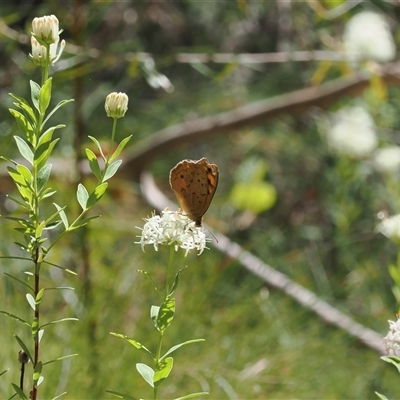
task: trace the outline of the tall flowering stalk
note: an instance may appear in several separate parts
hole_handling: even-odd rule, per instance
[[[152,361],[152,365],[141,363],[136,363],[136,369],[145,381],[149,384],[153,391],[153,400],[159,399],[159,387],[168,377],[173,367],[173,359],[170,355],[182,346],[203,341],[205,339],[195,339],[174,345],[167,350],[163,350],[163,340],[167,329],[171,324],[175,315],[175,300],[173,296],[177,288],[181,274],[186,267],[179,270],[173,275],[174,253],[180,249],[185,250],[185,257],[192,250],[196,250],[200,256],[206,247],[208,240],[203,231],[184,215],[166,209],[161,214],[145,219],[145,224],[142,230],[139,243],[144,251],[146,245],[152,245],[157,252],[161,246],[169,246],[169,259],[165,274],[164,288],[158,288],[148,271],[139,270],[144,276],[151,280],[160,299],[160,305],[152,305],[150,309],[150,317],[158,336],[158,343],[155,350],[151,350],[135,339],[118,333],[111,333],[112,335],[124,339],[138,350],[147,354]],[[179,399],[186,399],[209,394],[206,392],[200,392],[179,397]],[[112,391],[106,391],[120,398],[135,399],[130,395]]]
[[[40,306],[48,288],[41,287],[40,274],[43,266],[53,266],[73,274],[70,270],[47,261],[48,253],[64,235],[86,224],[99,216],[84,217],[87,213],[101,198],[107,189],[108,181],[117,171],[122,161],[117,158],[131,137],[125,138],[117,147],[114,153],[105,156],[97,139],[89,137],[98,147],[104,168],[100,168],[98,157],[90,149],[86,149],[86,155],[92,172],[98,181],[93,191],[89,192],[83,184],[79,184],[77,190],[77,200],[81,207],[79,215],[70,222],[65,211],[66,206],[61,206],[53,202],[54,210],[50,212],[47,200],[56,193],[47,185],[50,177],[52,166],[48,161],[59,139],[53,139],[54,132],[66,125],[58,125],[46,128],[50,119],[57,110],[73,100],[62,100],[52,110],[48,111],[51,102],[52,88],[52,78],[49,78],[49,69],[60,57],[65,46],[64,39],[60,42],[59,20],[53,15],[34,19],[32,23],[32,51],[29,58],[41,68],[41,85],[30,80],[31,102],[11,93],[16,109],[9,109],[16,121],[20,134],[13,137],[21,156],[27,161],[28,167],[4,156],[0,157],[14,165],[8,167],[8,171],[18,190],[19,197],[8,196],[24,213],[24,217],[7,217],[20,225],[16,230],[22,234],[23,239],[16,244],[29,255],[25,257],[2,257],[6,258],[16,258],[28,261],[33,266],[24,276],[33,276],[33,286],[20,277],[6,274],[27,289],[26,299],[33,312],[32,318],[27,320],[6,311],[0,312],[21,322],[31,330],[33,345],[26,343],[16,334],[15,337],[21,349],[17,358],[21,365],[21,375],[19,385],[12,383],[16,395],[21,399],[38,399],[39,386],[44,380],[43,368],[48,364],[73,355],[47,361],[41,360],[41,342],[45,329],[48,325],[78,319],[68,318],[43,323]],[[112,93],[107,97],[105,106],[107,113],[114,121],[110,142],[114,142],[117,120],[123,116],[127,109],[128,97],[121,93]],[[25,367],[30,362],[33,368],[29,396],[24,392],[24,377]],[[50,243],[47,231],[60,228]],[[62,290],[74,289],[62,287],[55,289]]]

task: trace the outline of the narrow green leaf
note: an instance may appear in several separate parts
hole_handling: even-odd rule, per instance
[[[86,148],[85,150],[87,158],[88,158],[89,164],[91,170],[95,176],[100,182],[101,178],[101,172],[97,157],[90,149]]]
[[[48,188],[44,190],[43,189],[43,193],[42,191],[39,196],[39,200],[40,200],[50,197],[56,193],[56,191],[51,189],[52,188]]]
[[[145,364],[141,363],[137,363],[136,366],[136,368],[139,373],[148,384],[152,387],[154,387],[154,375],[155,373],[153,369]]]
[[[15,119],[19,130],[22,135],[26,136],[31,143],[34,142],[33,139],[34,135],[33,134],[33,128],[31,124],[28,121],[25,116],[18,111],[11,109],[9,109],[10,112]]]
[[[148,354],[153,358],[155,358],[155,355],[148,349],[143,345],[137,341],[124,335],[112,332],[110,332],[110,334],[116,337],[124,339],[132,345],[137,349],[142,351]]]
[[[69,269],[58,265],[47,261],[43,261],[43,263],[60,269],[73,275],[77,275],[77,273]]]
[[[6,195],[7,199],[8,198],[12,201],[17,204],[21,207],[27,210],[30,210],[29,206],[25,203],[21,201],[10,195]]]
[[[13,279],[19,283],[23,285],[29,289],[33,292],[34,292],[34,291],[33,287],[28,284],[24,282],[18,278],[8,273],[4,273],[4,275],[8,276],[9,278]]]
[[[64,395],[68,393],[66,392],[64,392],[60,394],[53,398],[51,399],[54,400],[59,399],[60,398]]]
[[[7,369],[5,370],[1,372],[0,371],[0,376],[1,376],[7,372],[8,372],[9,369]]]
[[[12,385],[16,393],[19,397],[22,400],[28,400],[28,398],[24,393],[18,386],[13,383],[12,384]]]
[[[55,203],[52,204],[56,207],[56,208],[61,219],[64,225],[65,229],[68,229],[69,225],[67,217],[65,211],[64,213],[64,208],[65,210],[66,206],[62,207]]]
[[[57,358],[43,363],[43,366],[51,363],[66,359],[74,357],[78,355],[78,353],[74,353],[76,354],[72,354],[60,357]]]
[[[162,295],[161,291],[157,288],[156,284],[149,273],[147,271],[143,270],[137,270],[138,272],[142,274],[152,282],[154,286],[154,288],[157,292],[158,293],[159,293],[161,297]]]
[[[39,306],[41,302],[44,292],[45,291],[43,287],[38,293],[36,297],[35,303],[37,307],[38,306]]]
[[[181,274],[187,267],[186,265],[185,267],[181,269],[176,273],[175,278],[169,293],[169,297],[174,293],[178,286],[179,280]]]
[[[158,306],[152,305],[150,311],[150,316],[153,323],[155,327],[159,330],[158,323],[158,316],[160,309],[160,307]]]
[[[41,329],[49,325],[56,324],[61,322],[70,321],[79,321],[79,319],[75,318],[62,318],[64,319],[57,320],[41,325]]]
[[[126,145],[132,137],[134,135],[130,135],[122,140],[117,147],[117,148],[113,154],[112,154],[110,158],[110,162],[111,162],[117,158],[119,156]]]
[[[154,376],[154,384],[155,386],[159,386],[169,375],[172,369],[173,365],[173,359],[172,357],[168,357],[158,363]]]
[[[105,392],[109,393],[115,396],[116,397],[123,399],[130,400],[138,400],[140,399],[122,393],[108,390],[105,390]]]
[[[41,361],[38,361],[38,362],[35,367],[33,377],[34,382],[36,383],[38,382],[40,377],[41,377],[42,368],[43,366]]]
[[[96,145],[104,161],[106,161],[106,157],[104,155],[103,151],[99,142],[97,139],[91,136],[88,136],[88,138],[92,140]]]
[[[87,208],[87,203],[89,196],[89,195],[86,188],[80,183],[79,183],[77,191],[77,199],[83,210],[86,210]]]
[[[39,100],[40,90],[40,86],[35,82],[31,80],[30,79],[31,95],[31,99],[33,104],[36,109],[40,112]]]
[[[48,145],[47,149],[43,147],[44,151],[40,153],[40,149],[38,149],[35,155],[37,157],[36,160],[37,168],[41,169],[46,163],[50,156],[55,146],[61,138],[56,138]]]
[[[21,155],[32,165],[33,165],[34,156],[32,151],[29,146],[22,138],[18,136],[14,136],[18,149]]]
[[[102,197],[106,191],[108,186],[108,183],[104,182],[95,188],[95,189],[90,195],[87,201],[87,207],[88,209],[95,205]]]
[[[109,165],[105,173],[105,175],[103,179],[103,181],[105,181],[109,179],[113,176],[114,176],[117,171],[119,167],[122,163],[122,160],[117,160],[115,161]]]
[[[385,396],[375,391],[375,393],[380,400],[387,400],[389,399]]]
[[[34,311],[35,311],[36,305],[35,306],[35,301],[34,297],[30,294],[28,294],[30,293],[26,294],[26,297],[28,302]]]
[[[400,358],[399,358],[395,356],[384,356],[380,357],[382,360],[393,365],[397,368],[398,372],[400,372]]]
[[[40,115],[44,115],[50,103],[51,95],[52,82],[52,78],[50,76],[44,83],[40,90],[39,95],[39,101]]]
[[[51,169],[52,165],[50,164],[46,164],[43,168],[42,167],[38,173],[38,174],[36,182],[37,182],[37,188],[40,192],[42,190],[45,184],[46,184],[50,177]]]
[[[79,221],[75,224],[72,226],[70,226],[69,231],[71,231],[79,228],[87,224],[92,220],[96,219],[100,217],[100,215],[94,215],[96,216],[92,216]]]
[[[69,103],[74,101],[74,99],[69,99],[67,100],[63,100],[58,103],[51,112],[49,112],[46,118],[43,122],[43,125],[45,125],[54,113],[61,107]]]
[[[27,100],[12,93],[8,94],[16,100],[17,100],[17,103],[13,103],[25,112],[25,116],[29,117],[31,123],[36,123],[36,117],[34,111],[27,101]]]
[[[27,183],[25,179],[17,170],[13,168],[8,166],[7,169],[9,174],[15,183],[26,187],[27,185]]]
[[[209,395],[209,393],[207,392],[197,392],[199,393],[194,393],[177,398],[174,400],[184,400],[194,398],[196,397]]]
[[[6,315],[11,318],[15,319],[21,322],[29,327],[31,327],[30,323],[19,317],[15,315],[5,311],[0,310],[0,313]]]
[[[28,348],[22,340],[16,335],[14,335],[14,336],[21,348],[27,355],[31,362],[33,363],[33,358]]]
[[[174,352],[176,350],[183,346],[190,344],[196,343],[203,342],[206,340],[204,339],[194,339],[192,340],[186,341],[182,343],[176,345],[170,348],[160,359],[161,360],[162,360],[167,356]]]
[[[31,172],[26,166],[19,164],[16,167],[17,171],[22,175],[28,185],[30,185],[32,181],[32,176]]]
[[[157,325],[158,329],[162,332],[170,325],[173,319],[175,311],[175,299],[173,298],[168,298],[161,306],[161,307],[158,313],[157,320]]]
[[[39,331],[38,319],[39,318],[35,317],[32,322],[31,329],[31,331],[32,335],[36,342],[36,338]],[[38,337],[38,342],[40,342],[39,339]]]

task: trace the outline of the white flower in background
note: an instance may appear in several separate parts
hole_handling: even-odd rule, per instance
[[[390,239],[396,242],[400,242],[400,214],[398,214],[393,216],[385,218],[379,223],[377,227],[377,231],[381,233]]]
[[[383,339],[385,347],[386,353],[389,355],[399,356],[400,354],[400,320],[398,317],[397,321],[393,321],[389,320],[389,331],[386,337]]]
[[[396,54],[395,44],[388,24],[382,15],[370,11],[366,11],[357,14],[350,19],[345,28],[343,39],[345,50],[353,61],[371,60],[384,63],[393,60]]]
[[[376,136],[374,123],[370,115],[361,107],[349,107],[343,109],[336,113],[332,121],[331,125],[326,134],[327,141],[330,147],[340,153],[353,157],[360,158],[367,156],[377,148],[378,141]]]
[[[59,30],[59,23],[57,18],[54,15],[36,18],[32,21],[32,31],[33,29],[31,40],[32,52],[29,57],[34,61],[34,63],[41,66],[50,65],[54,65],[60,57],[65,47],[65,40],[60,41],[59,33],[63,32]],[[49,59],[47,59],[47,50],[46,46],[49,46]]]
[[[376,150],[373,158],[375,166],[379,171],[388,173],[393,174],[400,172],[400,146],[391,146],[389,147],[383,148]]]
[[[114,92],[109,94],[106,98],[105,103],[105,110],[108,117],[115,118],[122,118],[125,114],[128,108],[128,102],[129,98],[126,94],[121,92],[117,93],[118,92]]]
[[[159,215],[154,215],[150,218],[144,219],[145,223],[140,237],[140,241],[135,243],[140,244],[144,252],[144,246],[150,244],[154,245],[155,250],[158,251],[158,246],[163,245],[174,246],[176,251],[180,248],[186,250],[185,257],[193,249],[197,250],[199,255],[207,248],[206,245],[210,240],[205,235],[201,228],[195,226],[195,222],[190,220],[188,217],[178,212],[166,209]]]

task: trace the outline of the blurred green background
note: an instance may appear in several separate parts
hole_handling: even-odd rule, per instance
[[[129,95],[129,110],[118,126],[117,141],[133,133],[125,158],[143,140],[166,127],[291,92],[355,73],[346,61],[319,61],[243,64],[234,61],[223,63],[185,63],[179,55],[190,53],[212,54],[269,53],[291,51],[340,50],[344,27],[352,16],[366,9],[387,15],[397,44],[400,7],[393,1],[319,1],[308,2],[234,0],[230,1],[75,1],[17,1],[0,3],[0,154],[17,158],[13,137],[17,128],[8,110],[13,104],[8,92],[29,98],[29,79],[40,81],[40,72],[28,58],[32,18],[55,13],[68,46],[53,71],[53,104],[65,98],[76,98],[53,117],[53,123],[65,123],[54,163],[69,160],[69,167],[54,175],[50,185],[57,191],[54,201],[68,206],[69,215],[77,215],[76,186],[80,178],[77,166],[85,147],[92,147],[87,135],[106,141],[112,126],[104,111],[104,98],[112,91],[123,91]],[[222,233],[360,323],[386,336],[389,319],[394,319],[397,308],[387,267],[398,254],[395,245],[375,231],[378,211],[397,212],[398,198],[390,196],[384,179],[368,161],[348,160],[330,151],[317,126],[322,117],[345,106],[363,103],[374,119],[381,143],[399,143],[400,90],[382,82],[371,86],[354,99],[346,95],[325,110],[314,107],[298,116],[286,115],[195,143],[187,139],[146,166],[168,197],[173,198],[168,182],[169,171],[180,159],[205,157],[220,167],[219,189],[204,220],[212,229]],[[207,341],[179,349],[171,376],[160,388],[161,398],[173,398],[200,390],[210,391],[209,399],[373,399],[377,390],[391,398],[400,398],[399,377],[394,368],[381,361],[377,353],[346,333],[332,326],[244,269],[240,263],[210,248],[201,255],[176,256],[176,267],[190,266],[183,274],[177,294],[177,315],[165,338],[165,348],[186,340],[202,337]],[[75,286],[75,292],[47,291],[42,304],[43,322],[72,316],[81,320],[48,327],[42,340],[42,360],[78,352],[78,356],[44,369],[45,380],[40,388],[40,398],[48,399],[66,390],[68,399],[109,399],[106,388],[150,399],[152,391],[135,370],[136,362],[150,362],[127,343],[108,334],[115,331],[130,336],[149,347],[155,346],[157,337],[149,317],[149,307],[159,301],[150,282],[137,272],[138,268],[147,270],[161,283],[168,259],[168,248],[156,252],[149,246],[144,253],[134,242],[152,208],[144,201],[134,171],[125,171],[110,181],[110,190],[94,210],[103,217],[59,242],[49,260],[77,272],[76,277],[51,268],[41,273],[43,286]],[[13,333],[30,342],[30,332],[17,322],[0,315],[0,371],[10,368],[0,379],[0,399],[12,396],[11,382],[19,383],[18,345]],[[3,272],[22,277],[29,266],[22,261],[1,260],[0,309],[31,318],[24,290],[6,277]],[[13,242],[20,240],[12,221],[0,218],[0,255],[22,255]],[[0,175],[1,215],[18,213],[4,196],[15,192],[6,174]],[[246,199],[239,185],[253,181],[260,205]],[[43,214],[54,212],[51,203]],[[81,178],[90,186],[90,176]]]

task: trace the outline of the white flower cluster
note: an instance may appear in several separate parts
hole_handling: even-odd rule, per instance
[[[38,65],[42,66],[49,65],[53,65],[60,57],[65,46],[65,40],[62,40],[59,47],[60,38],[59,35],[62,31],[59,30],[59,20],[53,15],[49,16],[45,16],[38,18],[34,18],[32,22],[32,35],[31,40],[32,52],[30,56],[33,61]],[[47,56],[47,47],[49,50],[49,59]]]
[[[140,241],[135,243],[140,244],[144,252],[145,245],[152,244],[157,252],[160,245],[174,246],[176,251],[180,248],[185,249],[185,257],[193,249],[197,250],[199,255],[203,252],[210,239],[206,237],[200,226],[196,228],[194,220],[193,222],[186,216],[176,211],[170,211],[166,209],[159,215],[153,215],[152,217],[144,219],[145,224],[142,230]]]
[[[327,141],[330,147],[340,153],[357,158],[362,158],[367,156],[377,148],[378,141],[373,120],[367,111],[360,107],[346,107],[337,112],[332,120],[331,125],[326,134]]]
[[[374,163],[377,169],[382,172],[392,174],[398,174],[400,171],[400,146],[387,146],[389,147],[382,148],[377,150],[374,155]]]
[[[387,218],[385,218],[379,223],[377,227],[377,231],[381,233],[390,239],[396,242],[400,242],[400,214],[398,214]]]
[[[387,335],[383,340],[385,347],[386,353],[389,355],[399,356],[400,354],[400,318],[399,318],[395,321],[393,321],[389,320],[389,331]]]
[[[396,54],[396,50],[394,41],[390,31],[389,26],[383,16],[377,13],[369,11],[364,11],[353,16],[346,25],[343,37],[343,41],[346,53],[348,53],[350,61],[357,61],[370,60],[383,63],[393,60]]]

